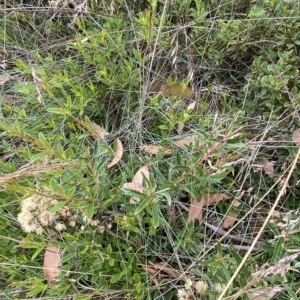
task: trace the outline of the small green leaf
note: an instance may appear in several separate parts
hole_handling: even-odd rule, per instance
[[[106,249],[106,253],[110,255],[112,253],[112,249],[111,244],[109,244]]]
[[[89,204],[86,210],[86,215],[88,219],[91,219],[94,214],[94,202],[93,202]]]
[[[59,187],[57,180],[56,179],[52,177],[50,180],[50,187],[53,192],[57,194],[59,194],[59,191],[61,191],[60,185]]]
[[[153,224],[154,228],[157,228],[158,227],[160,223],[159,212],[158,207],[158,203],[154,203],[151,208],[152,208],[152,210]]]
[[[176,165],[178,166],[173,166],[172,169],[173,173],[175,171],[183,171],[187,172],[190,171],[190,167],[185,166],[181,165]]]
[[[145,198],[144,198],[137,208],[135,212],[135,214],[139,214],[143,209],[144,211],[145,207],[154,199],[150,196]]]
[[[71,198],[74,194],[76,190],[76,186],[73,186],[69,188],[66,192],[67,196]]]
[[[32,255],[31,260],[32,261],[35,259],[44,248],[44,246],[36,250],[34,254]]]
[[[51,213],[55,213],[61,209],[65,204],[66,203],[62,201],[60,202],[59,202],[53,206],[50,210]]]
[[[170,130],[170,128],[166,125],[159,125],[158,127],[163,130]]]
[[[226,176],[222,174],[217,174],[219,175],[208,176],[210,177],[204,177],[200,179],[203,180],[205,182],[214,183],[218,183]]]
[[[110,266],[114,266],[115,261],[113,260],[115,259],[111,258],[109,260],[109,264]]]
[[[46,290],[47,286],[44,284],[40,282],[34,286],[29,293],[26,294],[27,297],[31,297],[36,295],[40,293],[45,290]]]
[[[76,296],[72,299],[77,300],[90,300],[91,298],[91,296]]]
[[[68,262],[69,260],[74,258],[74,253],[72,252],[64,256],[62,260],[62,264]]]
[[[116,274],[112,277],[110,281],[111,283],[115,283],[115,282],[119,281],[122,276],[122,273],[118,273]]]
[[[46,110],[50,113],[64,115],[70,115],[70,112],[65,109],[61,108],[49,108]]]
[[[275,246],[271,260],[271,262],[270,262],[272,265],[275,264],[282,258],[283,254],[283,250],[284,238],[282,237],[280,238],[279,238]]]

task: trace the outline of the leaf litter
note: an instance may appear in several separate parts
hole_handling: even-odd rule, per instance
[[[60,248],[52,245],[47,245],[45,249],[44,260],[43,268],[45,277],[47,278],[48,282],[51,287],[55,288],[56,286],[53,282],[53,281],[57,275],[58,276],[60,273],[59,266],[60,268],[61,263]]]
[[[143,193],[144,190],[143,185],[143,175],[148,179],[150,178],[150,174],[149,172],[148,165],[144,165],[137,171],[133,178],[132,182],[128,182],[123,184],[123,188],[128,189],[130,189],[138,192]],[[130,200],[130,203],[134,204],[140,202],[140,198],[137,196],[132,196]]]
[[[166,155],[170,155],[173,153],[173,149],[167,148],[162,147],[164,146],[154,145],[143,145],[139,146],[139,149],[144,151],[147,153],[156,155],[157,154],[162,153]],[[177,147],[182,149],[185,146],[190,146],[194,145],[198,136],[199,135],[190,135],[175,141],[174,143]]]
[[[113,160],[107,165],[108,170],[109,169],[118,163],[121,159],[123,155],[123,147],[122,142],[118,139],[115,141],[117,142],[117,146],[114,156]]]
[[[221,201],[231,199],[231,197],[224,193],[218,193],[220,194],[208,195],[203,195],[200,202],[195,198],[191,198],[191,204],[189,210],[189,212],[188,223],[197,219],[200,222],[202,222],[202,215],[203,207],[206,206],[210,205],[214,203],[217,203]]]

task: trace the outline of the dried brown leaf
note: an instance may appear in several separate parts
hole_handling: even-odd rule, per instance
[[[109,135],[109,133],[103,128],[94,122],[92,122],[92,124],[95,130],[95,137],[96,139],[100,139],[101,140],[105,138],[105,136]]]
[[[148,179],[150,178],[150,174],[149,172],[148,165],[145,165],[139,169],[134,176],[132,182],[124,183],[123,188],[128,189],[134,190],[142,193],[144,189],[143,188],[143,175]],[[130,203],[137,203],[140,201],[139,197],[135,196],[130,198]]]
[[[191,145],[195,144],[196,138],[197,140],[197,135],[189,135],[191,136],[187,136],[181,139],[174,142],[174,143],[177,147],[182,148],[187,145]]]
[[[228,194],[223,193],[219,193],[219,194],[210,195],[206,195],[206,198],[205,205],[209,205],[213,203],[217,203],[221,201],[230,199],[233,197],[226,195]]]
[[[300,146],[300,128],[296,130],[293,132],[292,138],[294,143],[298,146]]]
[[[191,111],[194,110],[194,109],[196,105],[196,101],[191,102],[187,107],[187,110]]]
[[[61,264],[60,248],[55,246],[49,245],[47,245],[45,249],[44,260],[43,271],[44,269],[44,274],[48,281],[51,286],[54,287],[53,281],[58,274],[59,276],[60,271],[59,268]]]
[[[148,153],[153,154],[164,153],[165,155],[169,155],[173,153],[172,149],[165,149],[165,148],[161,146],[151,145],[142,145],[144,146],[139,146],[139,150],[140,149]]]
[[[182,122],[178,122],[177,127],[177,131],[180,135],[182,132],[184,127],[184,123]]]
[[[273,165],[268,159],[264,158],[262,160],[263,169],[268,176],[272,178],[274,175],[274,167]]]
[[[166,89],[168,85],[167,84],[166,82],[160,80],[156,80],[156,82],[155,80],[151,86],[149,91],[152,92],[161,92]]]
[[[230,212],[227,214],[222,226],[224,229],[228,229],[229,228],[233,225],[237,218],[237,213],[235,212]]]
[[[19,98],[15,96],[7,94],[5,94],[1,96],[3,101],[9,104],[16,105],[23,103],[21,102],[23,101]]]
[[[166,212],[168,216],[168,222],[172,227],[176,222],[176,214],[175,216],[176,211],[174,203],[172,201],[171,205],[168,205],[166,209]]]
[[[235,207],[239,207],[241,204],[241,202],[237,200],[234,200],[232,204],[234,208]]]
[[[280,287],[275,287],[271,288],[261,288],[253,289],[253,290],[246,293],[250,300],[269,300],[273,298],[277,293],[282,291],[284,289]]]
[[[122,143],[118,138],[117,141],[117,146],[114,156],[113,160],[107,165],[108,169],[112,167],[118,163],[121,159],[123,154],[123,147]]]
[[[185,90],[182,85],[183,84],[177,83],[175,83],[170,85],[161,92],[164,94],[170,96],[174,96],[192,98],[192,100],[195,96],[195,94],[188,86]]]
[[[198,200],[194,198],[191,199],[191,204],[189,209],[189,213],[188,222],[190,222],[196,220],[201,214],[203,207],[205,203],[205,196],[202,196],[202,198],[200,202],[196,201]]]
[[[181,275],[177,270],[173,268],[165,262],[161,261],[163,262],[156,263],[152,263],[151,261],[151,267],[154,268],[159,271],[163,271],[164,272],[170,276],[175,279],[179,279],[181,276]]]
[[[0,85],[2,85],[6,82],[10,80],[11,76],[7,74],[3,74],[5,75],[0,75]]]
[[[201,200],[199,203],[196,199],[192,198],[191,204],[190,206],[189,213],[188,222],[193,221],[197,219],[202,222],[202,211],[204,206],[207,206],[214,203],[217,203],[224,200],[230,199],[232,198],[224,193],[219,193],[221,194],[210,195],[206,195],[202,196]]]
[[[145,268],[144,269],[151,275],[153,275],[157,274],[157,270],[148,266]]]

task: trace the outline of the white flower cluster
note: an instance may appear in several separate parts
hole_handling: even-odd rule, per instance
[[[87,225],[89,223],[90,225],[95,226],[99,225],[99,221],[94,219],[88,220],[84,212],[82,210],[80,213],[73,209],[71,209],[67,206],[64,206],[54,213],[51,212],[51,208],[57,203],[57,200],[52,198],[43,196],[37,194],[25,199],[21,203],[21,212],[18,214],[17,219],[21,226],[23,230],[27,233],[34,232],[39,235],[43,233],[43,228],[50,226],[53,226],[57,231],[61,231],[66,230],[66,224],[71,227],[75,227],[77,225],[79,216]]]
[[[177,294],[179,300],[189,300],[195,299],[194,294],[203,294],[208,288],[208,284],[204,281],[199,281],[193,282],[189,277],[187,280],[186,278],[185,288],[183,289],[178,289]]]

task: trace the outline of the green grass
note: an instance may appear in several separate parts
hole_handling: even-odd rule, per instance
[[[298,299],[300,290],[297,252],[299,248],[299,164],[297,155],[299,143],[292,134],[299,129],[299,72],[300,18],[298,1],[271,0],[267,1],[141,1],[55,2],[59,9],[32,0],[7,2],[0,10],[1,63],[0,86],[0,213],[0,233],[2,244],[0,251],[0,289],[1,299],[192,299],[254,299],[253,292],[257,289],[277,299]],[[46,247],[50,244],[61,249],[60,273],[55,280],[48,282],[44,275],[43,265]],[[189,223],[193,210],[191,204],[194,198],[200,203],[205,199],[220,199],[204,205],[200,217]],[[223,228],[228,213],[235,213],[236,219],[231,227]],[[265,226],[257,244],[253,242],[261,226]],[[139,187],[134,190],[123,188],[131,182]],[[100,138],[98,132],[104,128],[108,134]],[[107,168],[114,157],[119,159],[114,166]],[[288,186],[283,186],[291,169]],[[142,166],[145,174],[136,175]],[[272,207],[275,202],[277,211],[272,214]],[[189,137],[192,142],[181,144]]]

